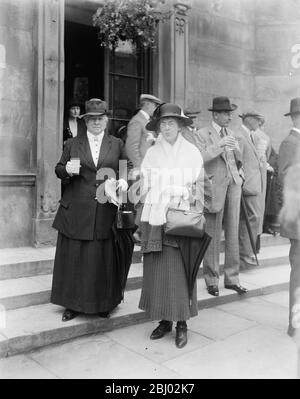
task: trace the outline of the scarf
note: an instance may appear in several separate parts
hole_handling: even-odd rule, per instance
[[[178,206],[183,198],[187,201],[189,197],[191,187],[200,175],[203,164],[203,159],[198,149],[194,145],[190,143],[179,133],[176,142],[172,145],[167,142],[163,137],[153,146],[148,149],[141,166],[141,170],[143,182],[143,192],[145,195],[144,205],[141,217],[141,222],[147,222],[153,226],[160,226],[166,223],[166,214],[169,206]]]

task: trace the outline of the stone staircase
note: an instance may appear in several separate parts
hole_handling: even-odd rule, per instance
[[[108,320],[93,316],[82,315],[66,323],[61,322],[62,308],[49,303],[52,275],[53,262],[55,251],[55,247],[41,248],[17,248],[0,250],[0,323],[5,324],[0,326],[0,357],[4,357],[22,353],[51,344],[59,343],[79,336],[107,331],[143,322],[147,320],[145,313],[138,309],[138,305],[142,280],[142,268],[140,248],[136,245],[129,275],[124,300],[114,311]],[[289,279],[289,264],[288,259],[289,241],[277,236],[263,235],[261,241],[260,266],[246,270],[241,271],[241,283],[250,290],[245,297],[249,297],[266,294],[287,288]],[[199,272],[197,284],[199,309],[244,299],[233,291],[223,289],[220,281],[220,297],[212,297],[207,292],[202,277],[202,266]],[[221,258],[221,265],[225,261],[223,252]]]

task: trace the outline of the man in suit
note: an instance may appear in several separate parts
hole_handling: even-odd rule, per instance
[[[295,311],[297,302],[297,292],[300,288],[300,225],[299,218],[290,218],[286,217],[286,211],[290,210],[284,204],[283,211],[281,215],[281,221],[280,232],[281,236],[289,238],[291,243],[289,258],[291,267],[290,282],[289,322],[288,333],[291,337],[295,335],[295,329],[292,322],[293,316],[293,311]],[[287,178],[290,172],[295,166],[300,164],[300,98],[295,98],[291,100],[290,107],[290,112],[285,114],[285,116],[290,116],[293,124],[293,127],[288,135],[281,144],[279,150],[279,179],[285,191],[285,183],[287,183]]]
[[[240,145],[242,153],[243,170],[245,179],[242,188],[242,192],[247,210],[247,217],[249,221],[255,243],[260,232],[259,230],[263,216],[262,198],[263,192],[263,166],[260,161],[260,157],[255,144],[255,138],[253,133],[258,129],[261,117],[263,116],[254,110],[250,110],[239,115],[242,120],[242,125],[236,137],[240,139]],[[253,255],[253,251],[246,225],[245,216],[241,211],[239,230],[240,265],[243,266],[251,265],[252,266],[256,265],[256,261]]]
[[[219,260],[221,236],[223,216],[224,216],[225,250],[224,282],[225,288],[232,289],[240,294],[244,294],[248,291],[240,285],[239,278],[239,257],[238,234],[241,192],[242,179],[239,174],[239,167],[241,164],[241,153],[236,139],[233,132],[227,128],[232,118],[232,112],[238,107],[230,102],[229,98],[225,97],[217,97],[213,99],[213,104],[209,111],[212,111],[213,123],[195,133],[197,144],[201,150],[204,161],[204,167],[212,186],[212,201],[209,211],[206,215],[206,231],[213,238],[204,258],[204,276],[206,283],[208,292],[214,296],[219,296]]]
[[[138,113],[132,117],[129,123],[127,128],[126,151],[129,159],[132,163],[134,168],[139,168],[141,164],[145,154],[147,150],[153,143],[149,138],[149,131],[145,127],[149,121],[155,110],[158,105],[162,103],[160,99],[152,95],[148,94],[141,94],[140,99],[140,109]]]

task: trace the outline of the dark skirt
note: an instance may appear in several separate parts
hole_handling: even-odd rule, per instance
[[[91,314],[102,312],[110,311],[116,307],[122,300],[122,292],[121,285],[115,253],[113,237],[108,239],[102,240],[85,241],[70,239],[58,232],[58,236],[54,266],[51,299],[51,303],[76,311]]]
[[[197,299],[197,283],[195,283],[191,305],[189,300],[188,287],[182,257],[179,248],[175,248],[164,244],[162,251],[156,252],[144,253],[143,268],[143,282],[139,308],[145,311],[151,320],[185,321],[198,314]]]

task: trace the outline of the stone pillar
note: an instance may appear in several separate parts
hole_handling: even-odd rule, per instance
[[[37,0],[37,30],[35,35],[36,39],[37,66],[37,166],[35,215],[33,220],[34,230],[34,242],[35,246],[54,244],[56,240],[56,233],[51,226],[57,209],[60,196],[60,183],[54,172],[54,168],[61,155],[62,145],[62,124],[64,103],[63,98],[64,70],[64,0],[53,0],[41,1]]]
[[[159,96],[163,101],[176,103],[182,107],[186,106],[187,99],[188,67],[189,63],[188,44],[188,11],[191,7],[190,0],[183,0],[179,1],[173,0],[167,1],[165,7],[170,9],[172,13],[170,20],[162,23],[159,30],[159,52],[157,56],[158,60],[158,77],[156,82],[154,82]]]

